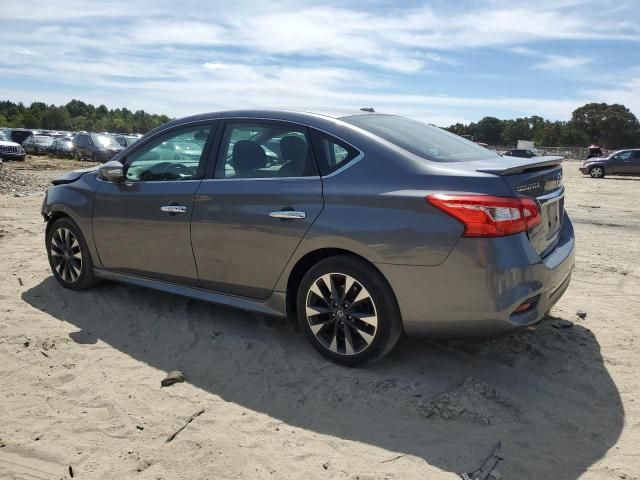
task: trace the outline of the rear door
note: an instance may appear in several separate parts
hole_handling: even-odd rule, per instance
[[[93,221],[93,230],[96,247],[103,267],[116,271],[183,284],[198,285],[197,273],[191,245],[190,222],[193,211],[194,196],[204,173],[205,159],[212,141],[214,125],[209,122],[178,128],[144,143],[127,157],[125,167],[126,179],[123,183],[101,182],[96,194]]]
[[[225,293],[264,300],[270,295],[281,273],[305,234],[323,208],[322,183],[316,167],[306,126],[293,123],[258,120],[228,120],[220,129],[220,144],[215,170],[201,184],[196,194],[191,228],[193,249],[201,285],[205,288]]]

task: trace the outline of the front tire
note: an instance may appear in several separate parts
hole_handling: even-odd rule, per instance
[[[82,290],[96,285],[98,281],[93,272],[93,263],[87,245],[81,232],[74,222],[68,218],[62,218],[57,220],[48,228],[45,240],[50,267],[55,278],[63,287],[75,290]]]
[[[593,178],[604,178],[605,174],[605,171],[603,167],[597,166],[593,166],[589,171],[589,175]]]
[[[390,287],[382,275],[374,267],[355,257],[348,255],[340,255],[320,261],[307,272],[300,283],[297,294],[297,315],[301,327],[314,347],[325,357],[342,365],[352,366],[373,362],[383,357],[395,346],[402,331],[401,318],[395,297]]]

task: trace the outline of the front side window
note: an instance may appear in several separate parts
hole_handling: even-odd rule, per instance
[[[221,157],[217,164],[216,171],[216,178],[263,178],[316,176],[316,171],[308,137],[305,127],[273,122],[231,122],[226,125],[222,140],[220,152]]]
[[[626,152],[621,152],[615,155],[615,160],[622,161],[627,160],[631,157],[632,153],[631,151],[624,151]]]
[[[209,125],[204,125],[180,130],[164,136],[136,150],[127,160],[126,177],[128,181],[174,181],[189,180],[197,178],[200,166],[204,160],[203,154],[210,132]]]
[[[437,127],[399,116],[380,114],[369,114],[344,117],[341,120],[363,129],[411,153],[428,160],[440,162],[462,162],[500,158],[497,154],[468,140]]]

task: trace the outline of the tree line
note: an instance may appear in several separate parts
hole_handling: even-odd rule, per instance
[[[42,102],[33,102],[28,107],[21,103],[16,103],[9,101],[0,101],[0,127],[4,126],[16,128],[21,127],[26,128],[73,131],[92,131],[96,132],[105,131],[124,133],[145,133],[151,129],[170,120],[166,115],[149,114],[143,110],[131,111],[126,108],[108,109],[105,105],[95,106],[75,99],[64,105],[48,105]]]
[[[607,149],[640,147],[640,124],[634,114],[622,104],[590,103],[574,110],[570,121],[550,121],[538,116],[504,120],[489,116],[483,118],[477,123],[451,125],[446,129],[456,134],[491,145],[515,146],[518,140],[532,140],[537,146],[546,147],[560,146],[567,147],[584,147],[594,142]],[[0,126],[79,131],[106,131],[126,133],[143,133],[170,120],[166,115],[149,114],[143,110],[131,111],[126,108],[108,109],[105,105],[95,106],[75,99],[64,105],[58,106],[36,101],[27,107],[22,103],[0,101]]]
[[[640,124],[634,114],[622,104],[590,103],[574,110],[570,121],[551,121],[535,116],[506,120],[488,116],[475,123],[466,124],[458,123],[447,128],[450,132],[467,137],[477,142],[482,142],[491,145],[515,146],[518,140],[528,140],[540,147],[585,147],[593,143],[608,149],[640,147]]]

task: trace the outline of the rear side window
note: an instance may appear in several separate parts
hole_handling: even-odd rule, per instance
[[[311,135],[321,175],[325,176],[337,170],[352,161],[361,153],[356,149],[332,136],[318,131],[312,130]]]
[[[341,120],[363,129],[403,149],[428,160],[440,162],[460,162],[499,158],[497,154],[485,148],[440,128],[400,116],[377,114],[369,114],[344,117]]]

